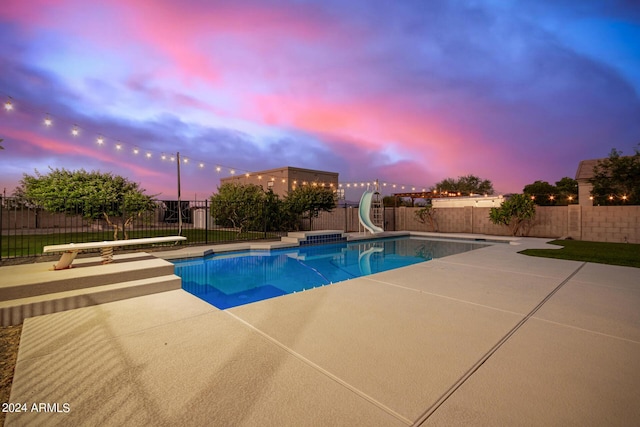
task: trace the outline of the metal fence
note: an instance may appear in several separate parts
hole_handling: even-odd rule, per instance
[[[245,205],[234,203],[212,205],[211,200],[187,201],[165,200],[156,202],[154,209],[140,214],[127,214],[122,206],[106,205],[97,210],[94,201],[90,207],[82,200],[63,202],[64,212],[51,212],[15,198],[4,198],[0,197],[0,260],[42,255],[44,246],[50,245],[134,238],[180,235],[187,237],[186,245],[212,244],[265,239],[277,239],[291,231],[327,229],[349,231],[357,231],[357,210],[350,206],[342,206],[329,213],[323,212],[316,217],[307,215],[291,218],[281,212],[275,212],[269,204]],[[101,211],[111,213],[105,216]]]

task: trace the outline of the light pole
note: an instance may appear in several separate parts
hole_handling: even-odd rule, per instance
[[[180,165],[181,161],[180,160],[180,156],[179,152],[176,153],[177,169],[177,190],[178,190],[177,194],[178,202],[178,225],[179,229],[178,231],[178,235],[182,235],[182,217],[181,200],[181,196]]]

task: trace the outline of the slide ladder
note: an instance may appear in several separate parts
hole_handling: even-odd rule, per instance
[[[363,193],[360,201],[359,210],[359,220],[363,227],[367,230],[373,234],[380,233],[384,231],[381,227],[376,226],[372,221],[370,216],[371,210],[372,201],[374,193],[368,190]]]

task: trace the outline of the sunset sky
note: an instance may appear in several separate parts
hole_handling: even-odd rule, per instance
[[[24,173],[47,172],[49,167],[109,171],[139,183],[148,193],[170,198],[177,194],[175,152],[188,160],[181,167],[183,198],[206,198],[217,189],[220,177],[289,165],[338,172],[342,183],[374,181],[426,188],[445,178],[473,174],[492,181],[497,192],[521,192],[525,185],[541,179],[553,183],[565,176],[574,177],[579,160],[606,157],[613,147],[630,155],[640,141],[640,5],[637,1],[543,0],[511,1],[250,0],[246,1],[172,0],[3,0],[0,6],[0,94],[4,108],[0,112],[0,172],[0,188],[11,194]]]

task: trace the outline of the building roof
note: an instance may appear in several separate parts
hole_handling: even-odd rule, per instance
[[[252,175],[258,175],[256,174],[265,175],[270,175],[278,173],[287,172],[287,173],[294,172],[324,174],[328,174],[338,176],[338,172],[325,171],[321,170],[310,169],[288,166],[281,167],[272,169],[259,171],[255,171],[250,173]],[[221,178],[224,180],[241,178],[241,175],[233,175],[227,177]]]
[[[598,163],[600,161],[606,159],[592,159],[590,160],[584,160],[580,162],[576,174],[575,179],[580,181],[581,180],[588,180],[594,177],[594,168]]]

